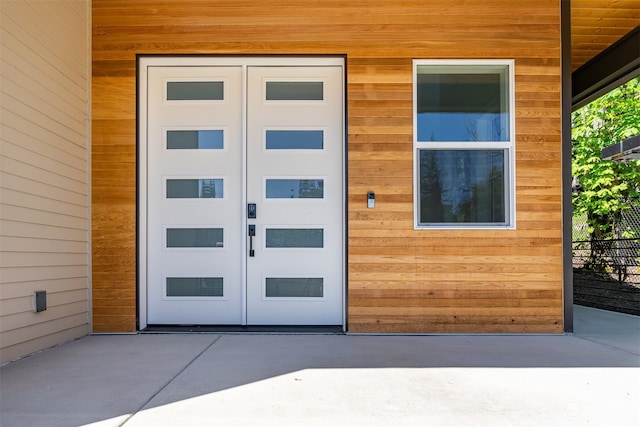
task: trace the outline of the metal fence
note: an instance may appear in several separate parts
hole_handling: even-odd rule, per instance
[[[607,276],[612,280],[622,283],[634,284],[640,286],[640,239],[612,239],[608,240],[573,241],[573,265],[574,269],[585,269],[600,274],[603,278]]]
[[[608,239],[595,239],[588,232],[588,227],[584,218],[574,217],[573,232],[573,269],[589,270],[600,274],[618,282],[640,286],[640,206],[623,213],[618,225],[613,232],[614,238]]]

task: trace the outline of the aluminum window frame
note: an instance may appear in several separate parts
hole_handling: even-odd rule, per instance
[[[458,230],[469,229],[516,229],[516,205],[515,200],[516,178],[515,155],[516,151],[515,100],[515,59],[457,59],[445,60],[413,59],[413,81],[413,143],[414,229],[419,230],[450,229]],[[446,73],[446,67],[457,66],[468,66],[472,70],[478,67],[507,66],[507,82],[509,135],[506,141],[418,141],[418,67],[425,66],[443,66],[443,73]],[[505,160],[504,176],[506,181],[505,186],[505,223],[427,223],[420,223],[420,150],[505,150]]]

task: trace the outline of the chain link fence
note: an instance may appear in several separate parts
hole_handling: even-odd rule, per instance
[[[640,207],[636,207],[623,213],[618,225],[613,232],[613,237],[608,239],[596,239],[589,232],[585,217],[574,217],[573,230],[574,302],[581,305],[640,315]]]

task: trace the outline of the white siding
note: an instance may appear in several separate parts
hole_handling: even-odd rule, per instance
[[[85,335],[89,332],[89,282],[90,96],[90,46],[91,2],[87,0],[0,0],[0,364],[50,346]],[[42,290],[47,291],[47,310],[39,313],[33,312],[33,293]]]

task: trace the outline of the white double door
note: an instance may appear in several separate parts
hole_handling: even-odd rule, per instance
[[[146,307],[148,324],[343,325],[343,255],[344,131],[343,66],[262,66],[242,65],[238,66],[147,66],[146,71],[146,153],[146,246]]]

